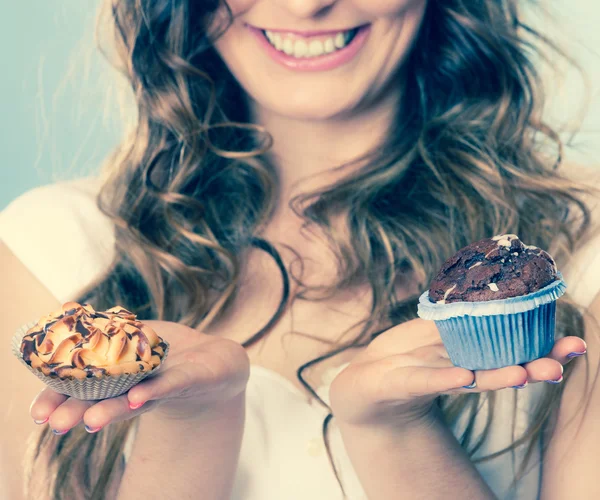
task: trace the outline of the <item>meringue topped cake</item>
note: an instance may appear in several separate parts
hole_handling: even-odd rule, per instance
[[[41,318],[35,327],[29,329],[22,340],[20,349],[24,361],[31,367],[50,377],[83,379],[95,377],[116,376],[150,371],[159,366],[164,356],[167,345],[151,328],[136,319],[136,315],[119,306],[100,312],[95,311],[91,305],[68,302],[59,311]]]

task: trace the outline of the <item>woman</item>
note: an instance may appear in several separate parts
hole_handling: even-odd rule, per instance
[[[22,419],[28,400],[41,388],[12,361],[16,379],[3,387],[10,407],[2,435],[3,487],[17,499],[25,477],[31,498],[118,498],[287,499],[510,498],[529,499],[596,498],[600,491],[590,468],[600,427],[600,393],[595,383],[599,351],[592,318],[600,319],[600,262],[594,253],[574,254],[590,223],[585,191],[549,145],[560,144],[554,131],[541,121],[541,92],[530,57],[533,44],[545,40],[521,22],[517,0],[242,0],[194,2],[190,0],[113,0],[109,7],[120,66],[131,82],[138,105],[138,127],[108,164],[96,206],[97,181],[75,182],[35,190],[14,202],[2,216],[2,267],[14,300],[1,304],[8,339],[16,327],[70,299],[88,300],[96,309],[119,304],[136,312],[171,343],[171,353],[160,373],[116,399],[85,403],[43,389],[31,407],[31,416],[43,429],[30,441],[26,472],[19,466],[31,426]],[[560,300],[559,338],[549,356],[522,366],[474,372],[451,366],[434,325],[415,318],[416,299],[444,260],[465,244],[503,231],[518,232],[527,241],[550,250],[572,286],[572,302]]]

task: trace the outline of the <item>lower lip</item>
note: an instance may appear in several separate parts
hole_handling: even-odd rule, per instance
[[[300,71],[324,71],[331,70],[345,64],[353,59],[364,45],[370,32],[370,25],[360,27],[360,28],[351,42],[347,46],[332,53],[310,58],[296,58],[279,51],[269,43],[262,31],[256,28],[249,26],[250,31],[256,36],[259,42],[268,54],[278,63],[290,69]]]

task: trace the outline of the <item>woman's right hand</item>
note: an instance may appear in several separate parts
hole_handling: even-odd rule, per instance
[[[156,418],[176,421],[197,419],[218,409],[242,393],[245,389],[249,375],[249,359],[243,347],[234,341],[204,334],[180,324],[158,321],[146,321],[148,325],[170,344],[169,356],[156,374],[147,378],[119,397],[98,401],[83,401],[60,394],[49,388],[44,389],[35,399],[31,406],[30,413],[35,422],[39,424],[48,423],[55,434],[62,435],[82,422],[89,433],[97,432],[111,423],[129,419],[151,410]]]

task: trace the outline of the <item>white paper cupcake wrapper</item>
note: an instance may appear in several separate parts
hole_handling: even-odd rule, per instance
[[[33,322],[19,328],[12,338],[11,346],[13,354],[36,376],[56,392],[82,400],[98,400],[116,397],[124,393],[150,375],[157,371],[167,358],[170,344],[163,340],[167,346],[160,364],[151,371],[125,375],[97,377],[82,379],[75,379],[52,377],[45,375],[40,371],[29,366],[23,359],[20,349],[21,342],[27,331],[38,323]]]
[[[461,302],[446,304],[438,304],[430,302],[427,291],[420,298],[418,314],[421,318],[435,321],[446,349],[454,365],[472,370],[491,369],[522,364],[547,355],[554,345],[555,327],[556,300],[565,293],[566,285],[559,274],[560,279],[533,293],[524,296],[485,302]]]

